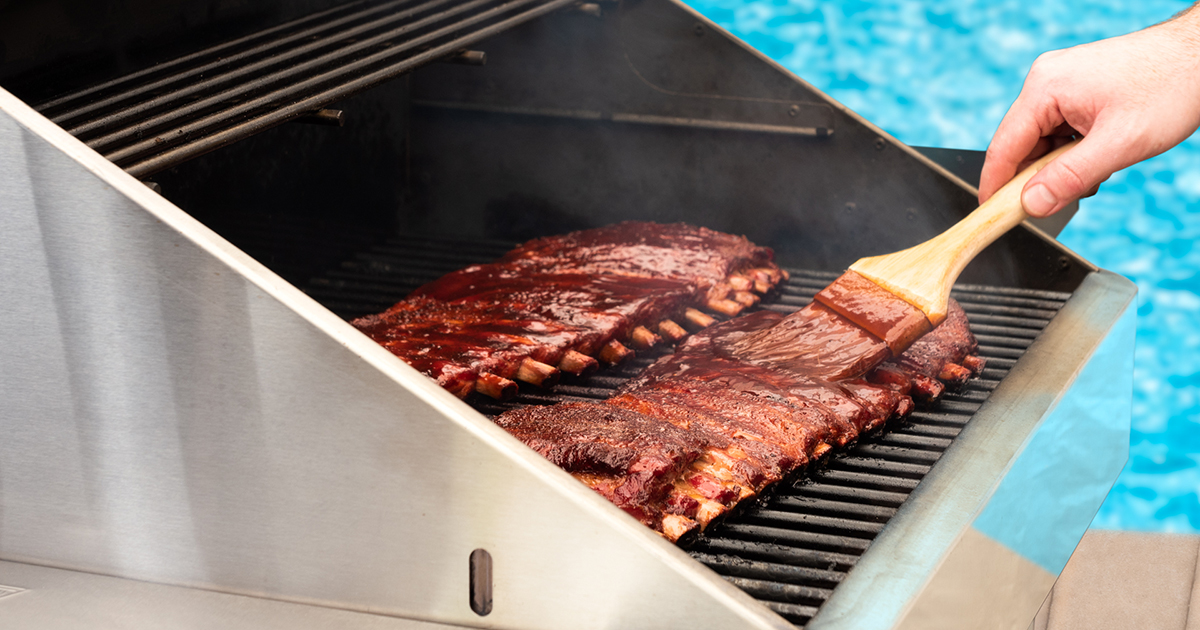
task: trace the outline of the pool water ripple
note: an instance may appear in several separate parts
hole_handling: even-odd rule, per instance
[[[1107,1],[955,0],[904,1],[900,0],[687,0],[691,6],[908,144],[983,150],[1039,53],[1126,33],[1159,22],[1191,4],[1180,0]],[[1059,239],[1093,263],[1131,278],[1139,287],[1138,323],[1130,461],[1092,525],[1102,528],[1200,533],[1200,251],[1200,140],[1194,137],[1173,150],[1114,175],[1095,196],[1086,200]]]

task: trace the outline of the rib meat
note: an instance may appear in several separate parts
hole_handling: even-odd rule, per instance
[[[702,330],[633,379],[607,401],[521,408],[501,414],[496,421],[541,453],[569,451],[574,457],[568,470],[629,513],[671,540],[711,522],[739,501],[756,494],[791,471],[913,409],[913,396],[926,401],[937,397],[945,388],[938,378],[956,384],[982,368],[982,361],[973,356],[976,345],[960,307],[952,302],[947,320],[897,358],[885,361],[862,375],[839,370],[839,378],[827,378],[827,365],[810,366],[787,356],[785,340],[792,333],[773,331],[797,318],[764,310]],[[624,445],[633,442],[613,424],[617,418],[635,428],[641,449],[658,464],[633,468],[634,459],[621,457],[622,466],[607,465],[608,445],[613,439]],[[792,345],[809,352],[813,340],[802,336]],[[616,493],[628,483],[647,491]],[[573,448],[580,441],[598,445],[583,449]],[[559,422],[571,426],[566,438],[557,438],[565,430]],[[692,440],[680,447],[683,434]],[[546,430],[529,431],[535,423]]]
[[[781,282],[785,275],[773,262],[770,248],[759,247],[740,237],[682,224],[626,223],[531,241],[514,249],[495,263],[473,266],[447,275],[419,289],[383,313],[356,319],[351,324],[461,398],[478,389],[494,396],[509,391],[502,382],[515,378],[533,378],[540,384],[557,365],[570,372],[582,371],[580,355],[594,356],[604,362],[616,362],[632,353],[622,342],[644,349],[666,339],[678,342],[687,332],[672,319],[700,306],[733,315]]]
[[[530,406],[522,409],[522,413],[506,415],[496,420],[498,424],[552,462],[571,473],[615,504],[648,524],[655,522],[643,511],[661,502],[668,492],[675,474],[699,457],[707,442],[704,436],[665,424],[653,417],[627,411],[614,406],[595,407],[587,404],[566,403],[549,407]]]
[[[385,312],[351,322],[402,359],[463,398],[475,390],[499,398],[516,390],[513,378],[546,385],[558,377],[554,366],[578,374],[601,362],[615,363],[632,352],[622,342],[642,349],[666,339],[679,344],[675,353],[659,360],[607,401],[521,408],[501,414],[495,422],[633,516],[672,540],[706,524],[788,474],[912,409],[915,402],[936,399],[948,385],[959,385],[982,368],[963,312],[954,304],[946,321],[895,359],[886,343],[817,302],[788,317],[767,310],[714,325],[715,319],[697,308],[733,317],[787,277],[772,261],[772,252],[740,237],[686,225],[631,222],[526,242],[492,264],[471,266],[424,286]],[[691,336],[675,319],[703,330]]]
[[[509,252],[499,262],[534,273],[562,273],[567,271],[591,275],[607,275],[669,279],[688,284],[703,292],[707,300],[723,299],[735,290],[733,277],[753,277],[738,273],[759,268],[771,276],[770,283],[778,283],[784,273],[773,264],[773,253],[769,248],[756,246],[745,238],[684,224],[658,224],[639,222],[626,222],[604,228],[575,232],[564,235],[534,239]]]

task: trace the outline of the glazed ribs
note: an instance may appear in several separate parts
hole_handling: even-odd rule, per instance
[[[747,239],[689,225],[630,222],[529,241],[493,263],[468,267],[427,284],[385,312],[354,320],[351,324],[461,398],[477,391],[500,399],[513,395],[517,379],[546,387],[553,384],[561,371],[578,375],[595,368],[600,363],[618,363],[636,349],[648,348],[666,339],[676,342],[688,334],[678,320],[701,327],[715,321],[699,307],[730,317],[752,305],[784,279],[784,272],[773,263],[771,249],[753,245]]]
[[[764,310],[717,324],[712,314],[730,318],[756,303],[787,277],[773,262],[771,251],[739,237],[687,225],[630,222],[525,242],[492,264],[470,266],[422,287],[386,311],[351,322],[377,342],[461,398],[477,392],[497,398],[513,396],[520,381],[551,387],[563,372],[580,375],[623,358],[665,340],[678,344],[675,353],[659,360],[605,401],[524,407],[501,414],[496,423],[622,509],[671,540],[704,526],[800,467],[913,409],[915,401],[935,400],[947,387],[961,384],[982,368],[964,313],[955,303],[944,323],[894,359],[889,344],[816,301],[788,317]],[[690,335],[677,320],[700,332]]]
[[[663,357],[605,402],[520,408],[497,416],[497,423],[645,524],[673,540],[694,529],[702,528],[745,498],[751,497],[796,469],[913,409],[913,399],[932,400],[944,392],[943,380],[956,385],[982,369],[982,361],[972,354],[976,346],[961,308],[953,303],[946,321],[898,357],[887,360],[863,373],[840,366],[838,379],[825,378],[826,367],[785,361],[787,338],[799,352],[809,352],[813,335],[796,337],[777,331],[804,317],[804,310],[787,317],[765,310],[713,326],[690,337],[674,354]]]

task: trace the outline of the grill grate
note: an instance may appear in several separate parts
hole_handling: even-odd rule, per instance
[[[143,176],[236,141],[341,100],[435,60],[455,54],[478,41],[566,5],[577,0],[392,0],[385,2],[357,2],[324,11],[43,103],[36,109],[134,176]]]
[[[1028,347],[1070,297],[1069,293],[958,284],[953,294],[966,311],[988,367],[959,392],[947,393],[938,403],[828,459],[822,466],[777,484],[771,491],[710,527],[687,545],[689,554],[799,627],[807,623],[840,583],[890,519]],[[384,310],[419,286],[458,268],[495,259],[514,245],[506,242],[468,242],[430,238],[396,238],[362,253],[309,283],[305,291],[346,319]],[[511,401],[475,400],[474,407],[490,416],[521,405],[545,405],[565,401],[606,399],[666,350],[652,356],[640,356],[588,378],[572,380],[568,375],[551,391],[525,388]],[[792,276],[776,300],[761,307],[790,313],[802,307],[838,274],[790,269]]]

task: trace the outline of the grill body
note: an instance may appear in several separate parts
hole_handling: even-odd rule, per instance
[[[869,547],[834,580],[806,586],[785,576],[764,587],[764,567],[722,559],[742,534],[683,550],[663,541],[350,327],[339,317],[374,311],[461,262],[464,252],[485,261],[496,246],[464,247],[482,238],[514,240],[630,218],[698,223],[771,244],[790,267],[834,273],[861,255],[900,249],[938,233],[974,206],[971,188],[678,4],[661,0],[602,3],[599,15],[564,8],[478,43],[489,57],[486,67],[436,64],[336,104],[348,113],[346,128],[282,125],[153,174],[162,197],[6,92],[0,93],[0,163],[11,176],[0,182],[3,316],[0,320],[0,411],[7,434],[0,446],[0,560],[25,563],[406,619],[481,627],[774,627],[853,628],[1026,626],[1126,459],[1132,354],[1133,288],[1024,225],[997,242],[963,276],[999,295],[1066,298],[1027,348],[996,348],[1008,372],[972,406],[970,422],[932,421],[925,433],[858,448],[927,442],[950,425],[958,435],[935,460],[899,463],[922,468],[922,478],[881,527],[847,524],[871,532]],[[494,606],[486,617],[470,609],[471,556],[477,548],[490,552]],[[1021,314],[998,312],[973,322],[1002,329]],[[400,234],[404,273],[396,256],[372,246]],[[790,601],[778,593],[812,587],[821,597]],[[826,526],[816,513],[792,537]],[[450,243],[454,260],[438,255],[438,243]],[[754,528],[779,515],[750,516]],[[355,264],[386,273],[355,275]]]

